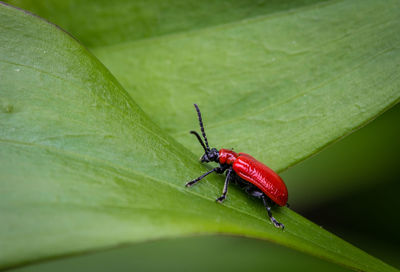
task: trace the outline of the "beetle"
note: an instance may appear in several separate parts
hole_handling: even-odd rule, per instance
[[[283,206],[288,206],[288,193],[287,188],[284,182],[277,173],[250,155],[243,153],[237,153],[232,150],[211,148],[209,147],[203,124],[201,113],[197,104],[194,104],[198,117],[200,127],[204,142],[199,134],[195,131],[190,131],[191,134],[195,135],[205,152],[199,160],[203,163],[216,162],[220,165],[214,168],[195,179],[186,183],[186,187],[190,187],[208,175],[214,172],[222,174],[226,171],[226,176],[222,194],[216,201],[222,203],[225,199],[227,194],[228,186],[230,182],[237,184],[242,189],[250,195],[262,200],[268,214],[270,220],[276,228],[284,229],[284,225],[276,220],[272,215],[271,208],[276,205]]]

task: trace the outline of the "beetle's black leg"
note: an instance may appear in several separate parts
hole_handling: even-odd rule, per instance
[[[267,210],[268,215],[271,221],[274,225],[275,227],[284,229],[284,225],[283,224],[278,222],[272,215],[271,208],[269,205],[265,195],[263,193],[262,198],[263,202],[265,207]]]
[[[208,175],[213,172],[222,173],[223,171],[223,169],[219,167],[217,167],[205,173],[199,177],[185,184],[187,185],[184,186],[189,187],[193,185]]]
[[[231,178],[231,176],[232,168],[229,168],[226,173],[227,173],[223,189],[222,195],[218,198],[215,200],[220,203],[221,203],[225,200],[228,188],[229,182]]]

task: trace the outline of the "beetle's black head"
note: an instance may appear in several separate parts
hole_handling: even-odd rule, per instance
[[[190,133],[196,136],[199,142],[202,146],[205,152],[203,156],[200,158],[201,162],[207,162],[205,163],[212,162],[218,162],[219,155],[219,151],[215,148],[210,148],[208,144],[207,138],[205,133],[201,115],[199,108],[195,103],[194,105],[195,107],[197,112],[200,126],[203,138],[204,138],[204,143],[203,141],[199,134],[195,131],[190,131]]]
[[[215,148],[212,148],[204,154],[200,159],[201,162],[207,162],[205,163],[212,162],[218,162],[219,155],[219,151]]]

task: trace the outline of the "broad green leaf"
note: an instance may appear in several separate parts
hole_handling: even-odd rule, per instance
[[[31,261],[163,237],[172,237],[198,233],[226,233],[261,238],[356,269],[368,271],[396,270],[285,208],[275,209],[273,214],[287,226],[283,232],[269,224],[262,204],[246,196],[233,187],[230,191],[230,198],[222,205],[215,204],[214,198],[220,194],[222,179],[215,176],[209,178],[200,185],[190,189],[183,188],[184,182],[204,171],[191,153],[149,120],[102,64],[72,38],[53,26],[19,10],[0,4],[0,96],[1,102],[0,129],[0,264],[1,268],[19,265]],[[387,85],[376,98],[375,111],[361,112],[365,122],[397,99],[391,87]],[[395,54],[386,64],[390,66],[395,59]],[[348,127],[352,126],[353,119],[349,118]],[[379,100],[381,96],[386,97],[385,103]]]
[[[119,80],[135,100],[154,121],[187,147],[197,153],[201,153],[201,148],[193,137],[188,137],[188,130],[198,128],[192,104],[197,101],[202,109],[211,146],[231,148],[249,153],[279,171],[317,152],[324,146],[350,133],[399,100],[400,50],[400,1],[332,1],[325,3],[219,26],[105,47],[95,47],[94,52]]]

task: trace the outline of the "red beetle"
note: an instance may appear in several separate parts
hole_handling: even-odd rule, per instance
[[[257,198],[261,198],[268,213],[269,218],[275,227],[284,229],[284,225],[280,223],[272,216],[271,207],[276,204],[280,206],[288,205],[288,192],[285,184],[278,174],[268,167],[251,156],[245,153],[237,153],[231,150],[225,149],[220,149],[219,151],[215,148],[210,149],[208,143],[203,124],[200,109],[195,103],[194,105],[197,111],[200,126],[204,141],[196,131],[190,131],[190,133],[195,135],[206,153],[200,158],[201,162],[216,162],[220,165],[197,178],[187,183],[187,187],[191,186],[213,172],[223,174],[226,170],[226,177],[222,194],[216,201],[221,203],[226,197],[229,182],[235,183],[252,196]]]

